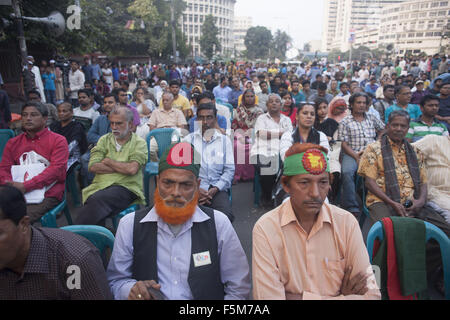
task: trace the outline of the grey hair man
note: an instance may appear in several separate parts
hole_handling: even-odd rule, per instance
[[[100,138],[96,146],[92,149],[89,164],[89,171],[96,174],[93,183],[83,190],[83,200],[84,206],[79,210],[79,214],[76,220],[76,224],[98,225],[104,225],[105,218],[118,214],[132,204],[144,203],[142,167],[147,163],[148,155],[146,142],[133,132],[133,113],[127,107],[120,107],[112,110],[109,117],[112,132],[107,134]]]

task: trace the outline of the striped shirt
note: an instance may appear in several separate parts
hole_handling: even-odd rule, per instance
[[[433,120],[433,124],[430,126],[421,120],[421,117],[415,121],[411,121],[410,128],[405,138],[410,139],[415,142],[421,139],[427,135],[432,134],[442,136],[448,136],[449,134],[448,130],[447,130],[446,126]]]

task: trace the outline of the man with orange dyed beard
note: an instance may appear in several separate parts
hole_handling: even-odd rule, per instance
[[[250,290],[249,265],[241,244],[228,218],[221,212],[198,205],[200,180],[199,175],[201,157],[190,143],[182,142],[170,146],[161,157],[159,164],[159,173],[154,198],[155,207],[150,210],[144,209],[128,215],[121,219],[116,236],[115,244],[107,271],[108,280],[115,299],[146,300],[168,299],[173,300],[198,300],[249,299]]]

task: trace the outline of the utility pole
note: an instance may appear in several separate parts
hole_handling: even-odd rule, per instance
[[[175,18],[175,7],[174,0],[171,0],[171,18],[172,36],[172,41],[173,57],[175,62],[176,62],[177,64],[178,60],[176,53],[176,37]]]

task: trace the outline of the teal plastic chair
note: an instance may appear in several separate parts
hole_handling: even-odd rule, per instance
[[[75,233],[86,238],[100,251],[100,255],[103,263],[104,268],[106,269],[109,261],[109,258],[114,246],[115,237],[109,230],[105,228],[100,226],[88,225],[75,225],[73,226],[66,226],[61,228],[61,229]]]
[[[62,212],[64,212],[64,214],[66,218],[69,225],[73,224],[72,218],[67,204],[66,197],[66,193],[65,191],[62,202],[56,206],[56,207],[49,211],[43,216],[41,217],[40,222],[42,226],[42,227],[53,228],[58,228],[57,223],[58,214]]]
[[[3,152],[6,145],[9,139],[13,138],[15,135],[14,131],[9,129],[0,129],[0,160],[1,162]]]
[[[150,178],[158,175],[158,162],[150,162],[150,142],[152,137],[154,137],[157,143],[158,147],[158,158],[161,158],[164,152],[172,143],[172,138],[175,134],[178,142],[180,141],[180,137],[176,129],[170,128],[162,128],[153,130],[149,133],[147,137],[148,157],[148,162],[145,167],[144,172],[144,191],[147,207],[149,204],[149,182]]]
[[[228,103],[226,103],[220,100],[216,99],[216,102],[221,105],[223,105],[229,108],[230,113],[231,117],[230,120],[232,123],[233,119],[233,113],[234,109],[232,105]]]
[[[444,276],[445,298],[446,300],[450,300],[450,240],[444,232],[433,224],[424,221],[425,226],[426,230],[426,240],[427,242],[432,239],[436,240],[439,244],[441,252],[443,266]],[[368,234],[367,241],[367,248],[370,260],[372,264],[373,249],[375,240],[383,241],[384,237],[383,226],[380,220],[373,225]],[[406,219],[411,219],[409,218],[403,218]]]
[[[126,215],[136,211],[139,210],[139,205],[133,205],[121,212],[117,215],[113,217],[112,218],[112,224],[115,232],[117,232],[118,224],[119,224],[119,220],[122,218]]]
[[[80,170],[81,168],[80,164],[76,164],[75,166],[67,176],[66,178],[67,190],[70,194],[71,194],[73,203],[76,208],[81,207],[80,193],[76,182],[76,172]]]

